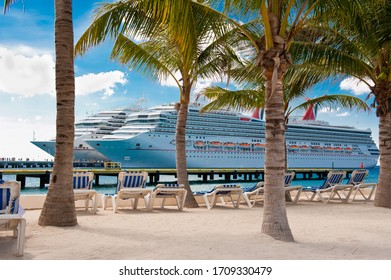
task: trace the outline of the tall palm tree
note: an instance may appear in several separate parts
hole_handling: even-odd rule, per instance
[[[391,208],[391,112],[391,16],[391,2],[385,0],[363,1],[361,12],[353,16],[347,12],[344,21],[340,22],[336,20],[332,29],[325,26],[319,27],[321,31],[316,44],[298,46],[305,50],[303,58],[320,67],[326,67],[341,74],[352,76],[368,86],[370,90],[369,98],[374,97],[373,105],[376,109],[376,113],[379,118],[379,134],[380,168],[377,193],[375,199],[374,206]]]
[[[55,76],[57,108],[56,127],[56,148],[52,176],[48,191],[38,223],[43,226],[73,226],[77,224],[72,180],[73,178],[74,122],[75,88],[73,44],[72,0],[55,0],[55,37],[56,69]]]
[[[57,105],[56,134],[56,150],[51,181],[42,211],[38,223],[43,226],[73,226],[77,224],[72,183],[73,173],[74,124],[74,105],[75,95],[74,74],[73,41],[72,6],[72,0],[55,0],[55,38],[56,68],[56,93]],[[17,0],[4,0],[4,11]]]
[[[256,65],[262,72],[265,82],[266,141],[265,158],[265,198],[262,227],[262,232],[282,241],[294,241],[288,222],[285,205],[284,192],[285,150],[284,152],[285,134],[284,97],[283,90],[283,78],[288,65],[292,63],[290,52],[291,45],[300,30],[315,16],[320,15],[324,16],[332,12],[336,15],[341,7],[351,10],[354,15],[355,7],[353,1],[321,0],[223,0],[227,12],[235,12],[248,18],[255,17],[263,24],[264,32],[257,37],[253,37],[249,34],[245,34],[254,45],[257,54]]]
[[[84,54],[89,48],[103,42],[108,36],[116,40],[110,57],[131,68],[137,70],[149,78],[161,80],[171,77],[179,88],[180,98],[176,108],[178,113],[175,138],[177,179],[179,184],[184,184],[188,191],[184,207],[199,207],[191,191],[188,179],[186,157],[186,127],[191,91],[199,78],[211,77],[222,71],[223,64],[218,54],[226,52],[221,46],[213,43],[215,39],[229,30],[225,22],[224,17],[210,9],[201,1],[167,1],[168,6],[160,5],[165,1],[151,0],[132,1],[128,0],[102,4],[96,10],[94,20],[78,41],[76,45],[76,54]],[[140,39],[142,43],[137,43],[131,37]]]

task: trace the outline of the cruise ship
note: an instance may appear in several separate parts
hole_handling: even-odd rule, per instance
[[[108,161],[109,159],[105,156],[97,151],[84,141],[88,139],[98,139],[105,135],[109,134],[118,129],[125,124],[126,118],[130,113],[140,111],[140,107],[130,107],[128,108],[118,108],[110,110],[106,110],[89,116],[75,123],[74,156],[74,161]],[[35,145],[52,156],[55,154],[55,144],[56,146],[55,138],[47,141],[31,141],[31,143]]]
[[[255,114],[250,117],[237,112],[223,110],[200,113],[201,106],[193,103],[189,108],[186,135],[186,152],[188,168],[263,168],[265,156],[265,122]],[[300,120],[292,120],[288,126],[286,137],[288,168],[358,168],[362,167],[369,168],[376,166],[379,155],[379,151],[371,136],[371,130],[362,130],[346,126],[333,126],[325,122],[315,120],[313,115]],[[174,104],[157,106],[140,112],[128,114],[125,124],[118,129],[98,139],[91,139],[85,140],[90,146],[112,161],[121,163],[123,168],[175,168],[175,135],[177,115]]]

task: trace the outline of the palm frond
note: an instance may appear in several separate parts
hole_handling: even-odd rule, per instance
[[[219,109],[228,108],[238,110],[248,110],[256,108],[260,108],[264,107],[265,94],[261,91],[251,90],[241,90],[233,91],[219,87],[210,87],[205,89],[200,92],[200,96],[204,96],[212,101],[202,108],[202,111],[210,111]]]
[[[116,60],[132,69],[141,72],[145,77],[153,79],[157,79],[161,81],[166,79],[170,76],[174,78],[180,89],[180,84],[176,79],[174,74],[169,67],[160,61],[154,54],[149,52],[144,48],[140,45],[135,43],[129,39],[124,36],[120,34],[117,39],[115,43],[111,54],[111,58]]]
[[[292,109],[287,114],[287,118],[293,112],[299,109],[307,109],[311,105],[316,105],[319,107],[324,107],[335,108],[339,107],[350,110],[356,109],[358,111],[371,111],[370,106],[366,102],[359,98],[353,96],[347,95],[337,94],[335,95],[326,95],[308,100],[304,102]]]

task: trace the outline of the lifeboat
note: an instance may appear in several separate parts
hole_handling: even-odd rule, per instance
[[[253,144],[255,150],[264,150],[266,145],[267,144],[261,143],[255,143],[257,144]]]
[[[348,147],[343,150],[347,153],[352,153],[353,149],[349,147]]]
[[[315,152],[322,152],[324,148],[321,146],[311,146],[311,150]]]
[[[224,149],[229,150],[235,150],[236,148],[236,143],[232,142],[227,142],[223,143],[223,145]]]
[[[210,141],[209,143],[209,147],[214,148],[221,148],[222,144],[222,142],[218,141]]]
[[[304,146],[300,146],[300,150],[303,152],[305,152],[309,151],[309,149],[310,147],[306,145],[302,145]]]
[[[239,143],[238,146],[239,148],[245,150],[250,149],[251,145],[252,144],[246,143]]]
[[[224,147],[236,147],[236,144],[232,142],[226,142],[222,145],[224,145]]]
[[[323,150],[325,150],[325,152],[333,152],[334,150],[335,149],[331,147],[327,147]]]
[[[333,151],[338,152],[343,152],[343,149],[341,147],[337,147],[333,149],[335,150]]]
[[[203,148],[205,145],[206,144],[202,141],[194,141],[194,142],[193,146],[197,148]]]

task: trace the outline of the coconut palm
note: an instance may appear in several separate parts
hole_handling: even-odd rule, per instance
[[[254,45],[257,56],[255,64],[260,69],[265,80],[266,141],[265,158],[265,198],[262,227],[262,232],[271,236],[276,239],[286,241],[294,241],[287,219],[284,197],[284,182],[285,160],[284,144],[285,140],[285,122],[284,109],[283,78],[288,65],[292,63],[290,53],[291,45],[298,34],[314,16],[324,16],[330,13],[338,14],[340,9],[350,10],[352,14],[356,13],[356,1],[320,0],[252,0],[248,1],[232,0],[216,1],[217,2],[224,2],[225,9],[229,12],[235,12],[245,18],[256,18],[263,24],[264,32],[256,37],[244,33]]]
[[[168,1],[170,5],[162,7],[158,4],[163,1],[151,0],[139,1],[120,1],[113,3],[105,3],[99,6],[95,12],[95,18],[76,44],[76,54],[83,54],[91,47],[103,42],[108,36],[116,40],[110,57],[154,80],[164,80],[169,77],[173,79],[178,87],[180,95],[176,108],[178,113],[175,138],[177,179],[179,184],[184,184],[188,191],[184,207],[197,207],[198,205],[191,191],[188,179],[186,157],[186,125],[191,91],[199,78],[209,78],[217,76],[222,70],[223,65],[220,54],[224,53],[228,49],[213,43],[215,39],[229,30],[224,18],[219,14],[210,9],[201,1]],[[138,38],[142,43],[135,42],[134,38]]]
[[[360,13],[353,16],[347,13],[343,22],[335,21],[333,28],[325,26],[319,27],[321,31],[316,44],[298,46],[305,50],[303,58],[320,67],[325,67],[344,75],[350,75],[368,86],[370,93],[369,98],[374,96],[373,105],[376,109],[376,113],[379,118],[379,134],[380,168],[377,193],[374,205],[377,206],[391,208],[391,145],[391,39],[391,1],[377,0],[375,1],[362,1],[363,8]]]
[[[51,225],[54,226],[73,226],[77,224],[72,180],[73,176],[74,128],[75,81],[74,73],[73,42],[72,1],[73,0],[55,0],[55,34],[56,72],[55,77],[57,106],[56,131],[56,149],[52,175],[47,195],[38,223],[43,226]]]
[[[73,226],[77,224],[72,183],[73,173],[74,124],[74,102],[75,98],[73,44],[72,4],[72,0],[55,0],[55,38],[56,68],[56,90],[57,108],[56,131],[56,150],[51,180],[43,208],[38,223],[43,226]],[[10,5],[16,2],[16,0],[4,0],[4,12],[8,9]]]

